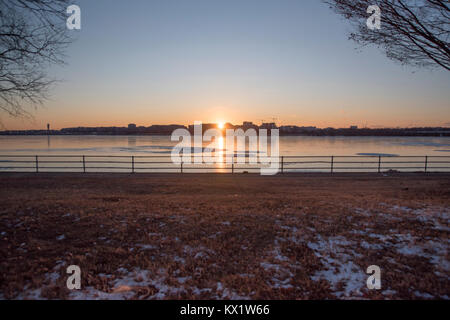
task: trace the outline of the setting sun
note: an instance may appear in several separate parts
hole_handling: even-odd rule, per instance
[[[219,122],[218,124],[218,128],[221,129],[225,128],[224,127],[224,123],[223,122]]]

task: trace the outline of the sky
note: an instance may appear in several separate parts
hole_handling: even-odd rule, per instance
[[[328,127],[347,127],[351,125],[377,127],[450,126],[450,72],[443,70],[429,70],[402,66],[390,60],[375,47],[357,48],[356,44],[348,39],[350,24],[337,15],[323,2],[316,0],[80,0],[81,16],[81,31],[72,31],[76,39],[67,52],[67,65],[50,67],[47,73],[61,81],[52,88],[49,101],[32,112],[33,119],[16,119],[0,114],[5,129],[45,129],[48,122],[53,129],[82,126],[125,126],[129,123],[146,126],[154,124],[190,124],[196,121],[241,123],[248,120],[256,123],[276,121],[277,125],[290,125]]]

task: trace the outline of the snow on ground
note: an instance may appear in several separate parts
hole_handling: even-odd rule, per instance
[[[430,263],[443,269],[448,275],[450,272],[450,263],[448,259],[448,252],[450,239],[439,239],[427,237],[425,238],[419,238],[409,234],[393,233],[390,238],[382,238],[383,246],[391,246],[395,247],[398,253],[409,256],[420,256],[426,258]],[[430,207],[415,209],[403,206],[394,206],[390,207],[386,204],[382,204],[390,213],[407,214],[412,217],[411,219],[425,223],[435,229],[447,232],[450,230],[448,226],[450,223],[450,214],[447,208],[435,207]]]
[[[312,276],[312,280],[318,281],[324,279],[330,282],[331,287],[335,292],[336,297],[341,298],[357,297],[362,295],[362,289],[365,288],[367,276],[361,268],[352,262],[352,258],[360,255],[350,248],[356,244],[342,237],[331,237],[326,240],[320,235],[317,235],[317,242],[312,242],[308,243],[308,247],[314,251],[315,255],[321,259],[324,269],[318,271]],[[338,285],[343,283],[344,291],[338,291]]]
[[[207,258],[211,255],[214,255],[214,251],[203,246],[196,247],[196,248],[186,245],[184,247],[184,253],[192,256],[196,259],[201,258]]]
[[[367,228],[356,230],[362,225],[355,225],[355,229],[349,232],[362,237],[367,236],[370,240],[353,241],[341,236],[334,236],[326,238],[319,234],[315,234],[315,241],[310,241],[306,244],[320,260],[324,267],[310,278],[315,281],[324,280],[328,281],[337,298],[356,298],[362,296],[363,291],[367,290],[366,281],[368,276],[362,268],[354,263],[354,258],[360,258],[362,255],[353,249],[359,247],[369,250],[393,249],[400,254],[408,256],[420,256],[445,272],[435,271],[436,275],[449,277],[450,265],[448,258],[449,238],[444,242],[440,239],[419,239],[408,233],[403,234],[394,229],[389,230],[390,234],[377,234],[373,228],[367,227],[369,223],[362,223]],[[420,209],[413,209],[402,206],[392,206],[381,204],[386,210],[382,212],[373,212],[359,208],[354,209],[355,214],[367,217],[375,217],[392,221],[399,221],[410,218],[428,223],[435,229],[445,231],[449,230],[450,215],[448,209],[436,207]],[[291,235],[280,241],[290,241],[296,244],[306,241],[298,236],[297,227],[281,226],[281,229],[290,231]],[[434,298],[429,294],[416,291],[415,295],[422,298]],[[386,288],[381,293],[386,296],[394,295],[396,291]],[[266,268],[279,269],[279,266],[265,263],[260,265]],[[273,255],[276,259],[279,255],[276,245]],[[342,291],[337,289],[343,287]]]
[[[115,280],[111,275],[99,274],[98,276],[107,279],[109,285],[112,289],[108,292],[103,291],[90,287],[86,287],[80,290],[72,290],[67,298],[74,300],[117,300],[130,299],[134,297],[137,291],[144,292],[145,299],[155,299],[159,300],[167,298],[169,296],[176,296],[180,293],[189,291],[196,295],[213,292],[211,288],[199,288],[185,283],[193,278],[189,276],[183,277],[175,277],[179,285],[177,286],[167,284],[167,280],[169,279],[169,275],[165,269],[160,269],[157,274],[151,274],[149,271],[136,268],[130,271],[125,268],[119,268],[115,274]],[[211,298],[215,299],[248,300],[249,297],[239,295],[234,291],[224,287],[222,283],[218,281],[217,286],[216,295]],[[39,300],[43,299],[41,288],[33,290],[27,290],[16,298],[20,300],[25,299]],[[47,285],[55,285],[61,274],[57,272],[53,272],[45,275]]]
[[[321,262],[321,266],[310,276],[313,281],[324,280],[328,282],[335,296],[341,299],[362,298],[367,289],[366,285],[367,275],[364,268],[356,263],[356,259],[362,258],[365,250],[392,250],[403,256],[417,256],[427,259],[435,268],[434,272],[437,276],[450,278],[450,263],[448,259],[449,238],[444,240],[430,237],[420,238],[410,233],[401,233],[395,228],[389,229],[388,233],[380,233],[375,226],[369,222],[361,224],[352,221],[353,216],[349,216],[349,221],[354,229],[348,230],[347,237],[340,235],[325,236],[309,226],[300,231],[302,221],[292,220],[288,222],[297,226],[284,225],[280,219],[276,223],[283,235],[276,237],[270,249],[259,264],[264,271],[272,274],[266,284],[273,289],[292,289],[295,270],[302,268],[301,264],[294,261],[283,254],[280,244],[289,243],[290,247],[305,244]],[[115,277],[102,274],[97,276],[107,279],[109,292],[100,291],[92,287],[71,291],[69,299],[128,299],[134,297],[138,290],[147,299],[161,299],[189,292],[196,295],[211,294],[211,299],[248,299],[252,296],[241,296],[218,281],[215,288],[199,288],[193,285],[192,277],[186,274],[182,276],[176,271],[171,273],[161,268],[156,274],[137,268],[131,270],[120,268],[114,273]],[[352,210],[356,215],[366,218],[376,217],[379,224],[381,219],[391,222],[410,219],[420,221],[432,229],[448,232],[450,217],[449,211],[445,208],[431,207],[415,209],[403,206],[392,206],[382,203],[382,213],[358,208]],[[204,246],[193,247],[186,244],[183,248],[184,255],[199,259],[213,259],[215,252]],[[49,285],[55,284],[63,272],[64,263],[59,261],[55,269],[45,275],[45,283]],[[41,289],[31,289],[27,287],[17,299],[42,299]],[[157,246],[137,242],[134,246],[140,250],[158,250]],[[416,290],[413,294],[419,298],[428,299],[436,297],[428,293]],[[389,288],[382,287],[381,294],[388,297],[393,296],[398,292]],[[174,254],[173,261],[184,263],[186,258]],[[242,273],[240,277],[253,278],[254,274]],[[65,235],[59,235],[56,240],[61,241],[65,239]],[[161,236],[161,233],[149,233],[149,236]],[[439,297],[448,300],[448,295]],[[226,220],[223,225],[231,225]]]
[[[337,298],[344,298],[357,297],[362,295],[362,288],[365,287],[367,276],[360,267],[356,265],[352,262],[352,258],[360,255],[350,248],[356,244],[341,236],[325,238],[319,234],[312,228],[307,228],[308,232],[315,234],[315,241],[307,241],[306,237],[298,232],[298,228],[291,226],[280,225],[280,228],[289,232],[287,237],[277,239],[280,241],[288,241],[296,245],[304,243],[309,247],[320,260],[324,267],[323,269],[317,270],[311,278],[314,281],[324,280],[328,281]],[[277,250],[277,245],[272,253],[275,259],[283,261]],[[288,282],[279,282],[277,287],[288,287]],[[279,268],[279,266],[265,263],[263,267]],[[339,292],[338,287],[340,283],[344,284],[344,290]],[[360,209],[356,213],[366,215],[369,213]],[[298,269],[302,266],[296,266]]]

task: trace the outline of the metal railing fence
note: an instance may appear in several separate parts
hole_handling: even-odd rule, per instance
[[[169,155],[152,155],[146,156],[136,155],[30,155],[0,155],[0,172],[124,172],[136,173],[141,172],[178,172],[182,173],[193,172],[237,173],[247,171],[260,170],[264,165],[260,163],[254,164],[247,163],[249,155],[233,155],[231,163],[227,163],[223,157],[223,162],[211,164],[198,164],[194,163],[195,158],[203,157],[199,155],[191,155],[191,163],[187,162],[174,163]],[[376,172],[380,173],[389,170],[421,172],[450,172],[450,156],[314,156],[297,156],[290,155],[279,157],[279,173],[298,172]],[[245,163],[240,163],[238,157],[243,157]]]

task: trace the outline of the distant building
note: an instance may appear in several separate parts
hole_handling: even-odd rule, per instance
[[[131,130],[136,130],[137,127],[136,124],[132,123],[130,124],[128,124],[128,129]]]
[[[314,126],[303,126],[299,128],[302,130],[308,132],[312,132],[316,130],[317,128]]]
[[[248,129],[253,129],[258,130],[258,126],[253,123],[254,122],[248,121],[244,121],[242,125],[242,126],[239,127],[245,131],[250,130]]]
[[[207,130],[212,129],[218,129],[216,123],[203,123],[201,124],[202,130],[202,136]],[[192,135],[193,134],[195,133],[195,125],[189,125],[188,129]]]
[[[259,127],[262,129],[269,129],[267,130],[273,129],[277,129],[277,127],[275,123],[273,122],[269,123],[261,123],[263,124]]]
[[[350,129],[354,130],[358,129],[358,126],[354,125],[353,125],[349,127],[351,128]]]
[[[314,126],[302,126],[302,127],[291,125],[284,125],[286,126],[281,126],[279,127],[280,131],[280,133],[287,134],[300,134],[311,133],[317,130],[318,129]]]

